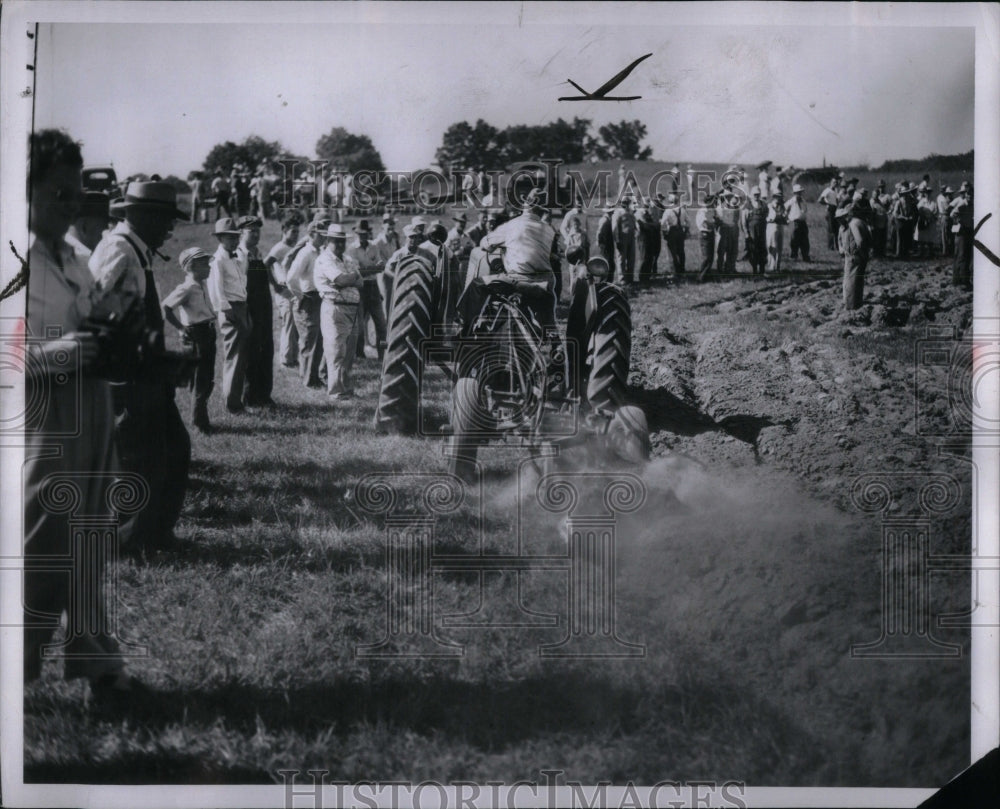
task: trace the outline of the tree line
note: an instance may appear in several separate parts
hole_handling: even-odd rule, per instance
[[[599,127],[595,138],[591,133],[592,121],[576,117],[568,122],[560,118],[554,122],[542,125],[513,125],[500,130],[479,118],[474,125],[464,121],[449,125],[434,156],[438,166],[446,173],[458,170],[498,170],[517,162],[556,156],[567,163],[613,159],[646,160],[652,156],[652,149],[641,144],[647,133],[646,126],[637,120],[614,123]],[[203,162],[201,171],[209,175],[218,170],[228,175],[239,163],[252,172],[262,164],[273,166],[278,160],[293,159],[305,165],[310,158],[291,154],[278,142],[251,135],[240,143],[229,141],[214,145]],[[316,158],[328,161],[330,166],[350,172],[386,170],[381,156],[368,135],[351,133],[342,127],[335,127],[316,141]]]

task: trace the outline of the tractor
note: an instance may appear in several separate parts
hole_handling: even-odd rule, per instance
[[[558,334],[546,334],[535,311],[538,288],[505,273],[501,256],[474,248],[464,288],[456,273],[431,267],[428,259],[418,253],[401,261],[397,269],[375,424],[380,430],[416,433],[421,379],[427,364],[439,365],[453,382],[451,423],[441,429],[448,437],[449,472],[469,482],[476,478],[478,447],[496,441],[525,445],[542,475],[553,470],[562,448],[583,444],[600,464],[614,458],[638,464],[649,457],[648,427],[642,409],[626,404],[626,387],[631,348],[631,313],[623,289],[607,281],[608,265],[601,259],[576,266],[565,342]]]

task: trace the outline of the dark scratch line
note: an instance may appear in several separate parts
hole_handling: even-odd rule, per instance
[[[9,242],[10,249],[21,264],[21,269],[0,293],[0,301],[1,301],[15,294],[26,285],[28,278],[28,266],[26,261],[19,255],[11,239]]]

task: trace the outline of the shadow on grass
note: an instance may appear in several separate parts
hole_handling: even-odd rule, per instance
[[[274,782],[266,773],[259,770],[237,766],[223,768],[218,763],[199,756],[161,753],[137,753],[106,761],[89,762],[29,764],[24,767],[24,782],[41,784],[50,783],[108,784],[119,785],[166,784],[214,784],[227,785],[249,783],[261,784]]]
[[[750,695],[744,685],[717,677],[693,678],[683,685],[634,682],[624,684],[590,671],[572,671],[511,682],[470,682],[440,675],[418,683],[413,677],[387,678],[376,683],[342,682],[310,684],[282,691],[233,682],[211,689],[155,691],[132,708],[107,712],[102,718],[127,720],[155,733],[179,722],[188,727],[211,726],[222,718],[227,726],[252,736],[261,725],[272,732],[287,728],[304,735],[333,729],[341,738],[375,725],[429,736],[436,733],[491,754],[528,741],[566,732],[605,742],[632,735],[662,746],[665,736],[712,738],[714,734],[745,736],[767,746],[761,763],[765,768],[780,763],[811,771],[822,764],[820,745],[793,719],[768,702]],[[70,774],[52,765],[35,765],[29,770],[31,778],[92,783],[121,783],[123,769],[131,782],[149,781],[210,783],[243,781],[262,783],[271,780],[268,772],[207,770],[195,760],[135,756]]]

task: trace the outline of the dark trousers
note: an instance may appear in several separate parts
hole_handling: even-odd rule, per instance
[[[685,241],[684,232],[681,227],[673,227],[668,229],[664,237],[671,260],[673,271],[675,275],[682,275],[685,271]]]
[[[699,237],[702,257],[698,281],[703,282],[709,280],[713,263],[715,243],[715,233],[713,229],[708,231],[699,231]]]
[[[227,409],[233,412],[242,411],[244,404],[244,393],[248,353],[248,345],[251,327],[247,305],[245,301],[230,301],[230,308],[223,315],[221,322],[221,330],[224,348],[223,392]]]
[[[356,347],[356,355],[359,359],[364,357],[364,348],[367,331],[367,322],[370,317],[374,321],[378,354],[379,358],[383,357],[387,333],[387,323],[382,298],[377,282],[374,278],[365,280],[361,289],[361,302],[359,314],[359,329]]]
[[[946,216],[939,214],[939,222],[942,256],[953,256],[955,249],[955,235],[951,231],[951,223]]]
[[[853,310],[862,306],[865,275],[868,259],[867,251],[856,250],[853,254],[849,249],[845,256],[845,261],[843,283],[843,301],[845,310]]]
[[[311,386],[321,386],[321,368],[324,364],[320,322],[321,299],[318,292],[308,292],[292,304],[299,337],[299,370],[304,385]]]
[[[972,228],[963,227],[955,236],[955,255],[952,270],[952,279],[954,284],[971,288],[972,282],[973,236]]]
[[[790,253],[792,259],[796,259],[800,252],[804,261],[810,261],[810,248],[808,230],[808,224],[803,220],[796,220],[792,222],[792,231],[790,241]]]
[[[656,264],[658,256],[659,236],[658,231],[655,235],[655,241],[649,237],[643,236],[639,245],[640,249],[640,257],[638,273],[638,279],[640,283],[649,283],[656,271]]]
[[[230,199],[228,191],[221,191],[216,194],[215,215],[216,222],[221,216],[221,211],[225,211],[226,217],[231,217],[232,213],[230,207]]]
[[[142,476],[149,488],[149,498],[145,506],[120,527],[122,541],[139,548],[155,547],[171,535],[181,513],[186,487],[191,454],[190,437],[177,408],[172,387],[160,380],[127,383],[116,390],[116,410],[119,420],[116,431],[116,438],[122,469]]]
[[[247,304],[251,325],[247,348],[247,364],[245,382],[245,400],[248,405],[258,405],[270,401],[273,387],[274,338],[273,333],[273,304],[265,271],[248,271]]]
[[[884,258],[887,240],[887,230],[885,226],[880,227],[872,227],[872,233],[873,237],[872,252],[873,256],[879,258]]]
[[[828,205],[826,215],[828,231],[828,248],[832,251],[838,250],[838,242],[839,226],[836,220],[836,206],[832,206]]]
[[[718,227],[717,252],[717,270],[720,275],[735,275],[739,233],[737,225],[733,224],[720,223]]]
[[[762,220],[749,226],[749,232],[747,238],[749,261],[753,275],[763,275],[765,271],[767,260],[766,231],[766,222]]]
[[[897,219],[896,258],[905,258],[909,256],[912,250],[915,221],[911,219]]]
[[[191,379],[190,386],[192,397],[191,420],[194,425],[203,429],[209,425],[207,404],[214,387],[214,376],[216,356],[216,330],[214,321],[205,321],[185,328],[182,337],[182,344],[187,349],[196,349],[199,359]]]

